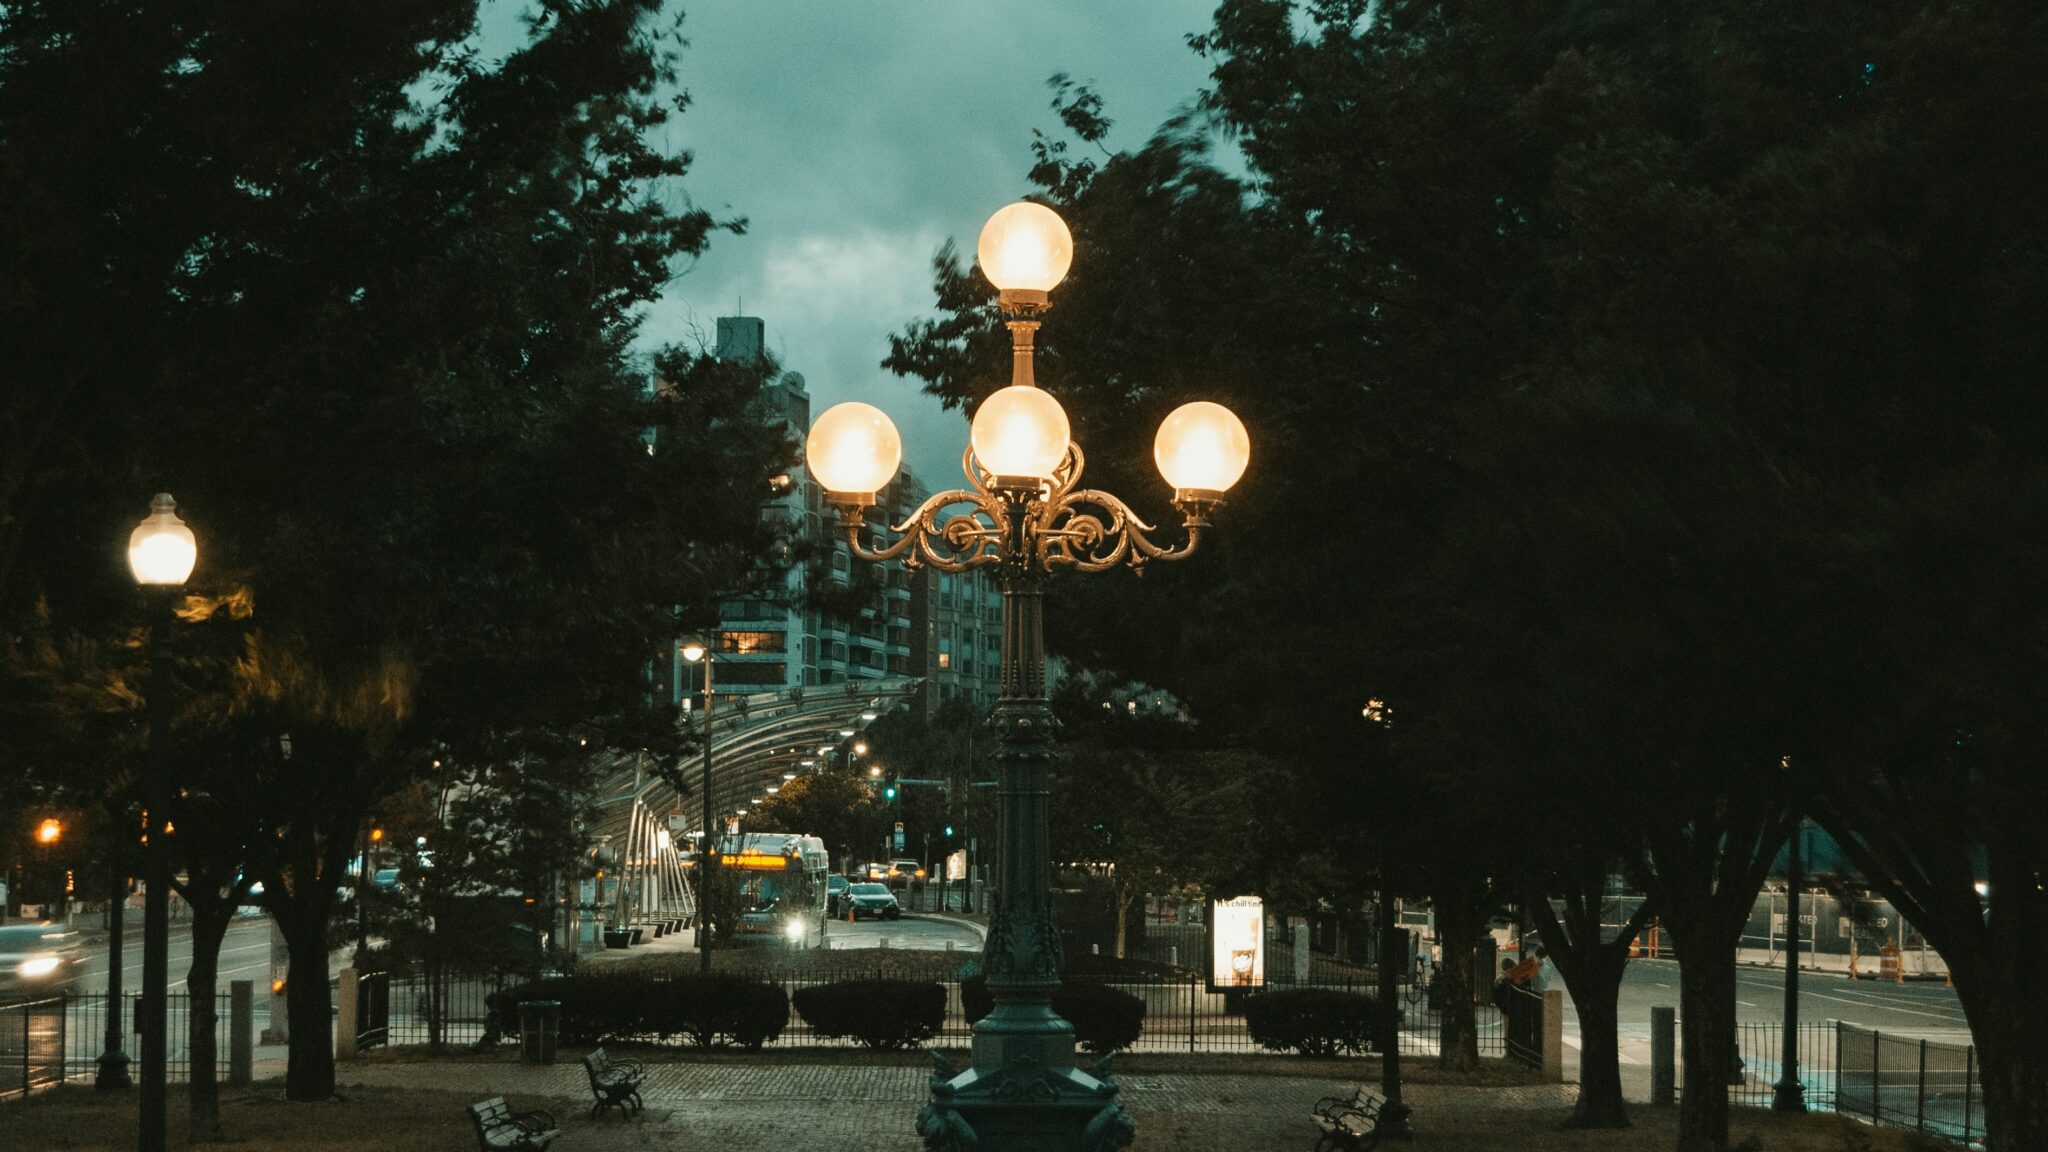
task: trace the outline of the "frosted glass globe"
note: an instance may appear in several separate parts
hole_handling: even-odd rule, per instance
[[[978,407],[971,425],[971,446],[979,466],[996,477],[1050,479],[1066,454],[1070,438],[1069,420],[1060,404],[1048,393],[1033,386],[1011,385],[992,394]]]
[[[889,417],[873,405],[848,401],[829,408],[813,424],[806,444],[806,463],[815,479],[831,494],[870,495],[878,492],[895,478],[902,455],[900,435]]]
[[[1057,214],[1047,207],[1029,202],[1016,202],[1001,209],[989,218],[979,237],[977,249],[978,262],[986,278],[1000,290],[1049,291],[1064,278],[1071,264],[1073,252],[1072,234]]]
[[[1162,422],[1155,440],[1155,460],[1162,475],[1178,491],[1225,492],[1241,478],[1248,464],[1251,443],[1243,423],[1227,408],[1212,402],[1196,401],[1177,408]]]
[[[134,578],[142,585],[179,586],[185,583],[196,562],[196,537],[177,515],[173,498],[168,493],[160,493],[152,500],[152,513],[132,531],[129,546],[129,558]]]

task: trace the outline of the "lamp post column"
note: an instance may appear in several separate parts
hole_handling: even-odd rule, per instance
[[[148,700],[149,738],[144,786],[146,813],[144,950],[142,996],[141,1088],[139,1102],[139,1152],[164,1152],[166,1135],[168,901],[170,880],[169,845],[165,830],[169,796],[165,766],[169,724],[171,647],[174,623],[174,590],[154,588],[148,590],[154,600]]]
[[[704,653],[704,753],[701,785],[704,822],[703,836],[699,851],[698,940],[701,973],[708,974],[712,971],[712,956],[716,937],[710,919],[711,897],[719,864],[714,828],[716,817],[712,784],[713,752],[712,718],[713,700],[713,658],[708,648]]]
[[[992,720],[999,733],[999,849],[985,960],[995,1006],[990,1016],[976,1026],[973,1045],[977,1069],[1004,1067],[1024,1056],[1051,1067],[1072,1064],[1072,1026],[1052,1012],[1049,999],[1059,985],[1061,946],[1050,907],[1048,822],[1049,781],[1053,720],[1044,685],[1043,590],[1038,575],[1014,569],[1005,575],[1001,698]]]
[[[117,858],[113,868],[111,896],[109,903],[109,965],[106,993],[106,1020],[104,1050],[98,1058],[94,1083],[97,1089],[112,1090],[129,1088],[132,1083],[128,1068],[130,1061],[124,1050],[123,1019],[124,920],[128,878],[124,862]],[[122,847],[117,838],[115,850],[118,855]]]
[[[1805,827],[1803,819],[1795,828],[1788,844],[1786,949],[1787,969],[1785,982],[1781,1063],[1781,1077],[1774,1086],[1772,1107],[1775,1111],[1801,1113],[1807,1111],[1798,1069],[1799,981],[1800,928],[1799,897],[1804,884],[1802,841]]]

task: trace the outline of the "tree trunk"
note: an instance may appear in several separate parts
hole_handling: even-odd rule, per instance
[[[189,1102],[188,1141],[194,1144],[222,1139],[217,1071],[217,984],[219,949],[234,912],[234,904],[215,898],[192,901],[187,893],[192,910],[192,956],[187,978],[189,1005],[188,1030],[189,1065],[188,1098]]]
[[[321,915],[310,915],[298,906],[289,907],[279,919],[290,959],[285,992],[289,1024],[289,1040],[286,1097],[295,1101],[322,1101],[334,1097],[335,1079],[332,1004],[328,981],[328,956],[323,903]]]
[[[1631,1126],[1625,1107],[1619,1068],[1618,1001],[1622,970],[1618,965],[1610,973],[1584,972],[1580,981],[1565,980],[1573,1000],[1581,1032],[1579,1097],[1565,1127],[1585,1129],[1617,1129]]]
[[[1115,957],[1120,960],[1125,958],[1128,932],[1128,912],[1135,895],[1134,886],[1119,880],[1114,882],[1113,899],[1116,920],[1115,927]]]
[[[1718,932],[1691,932],[1679,937],[1682,1072],[1677,1152],[1728,1152],[1728,1077],[1736,1059],[1733,1011],[1735,982],[1735,938]],[[1702,936],[1723,937],[1703,940]]]
[[[1625,1128],[1629,1126],[1620,1081],[1618,1031],[1618,996],[1628,959],[1628,950],[1654,904],[1646,901],[1622,924],[1612,940],[1606,939],[1602,914],[1608,869],[1604,857],[1595,856],[1586,864],[1552,879],[1562,896],[1563,914],[1559,914],[1546,893],[1537,892],[1522,905],[1532,912],[1551,959],[1570,992],[1581,1027],[1580,1095],[1565,1126],[1573,1128]]]
[[[1955,990],[1970,1024],[1976,1050],[1987,1146],[1995,1152],[2011,1149],[2048,1149],[2048,1057],[2042,1056],[2038,1040],[2048,1026],[2048,1009],[2030,977],[2029,961],[2014,961],[2011,970],[1986,979],[1978,973],[1994,970],[1978,963],[1952,964]]]
[[[1475,972],[1474,945],[1485,929],[1486,914],[1470,889],[1462,886],[1432,894],[1442,959],[1434,977],[1438,986],[1441,1028],[1439,1066],[1466,1073],[1475,1070],[1479,1063],[1475,1001],[1476,982],[1492,974]]]

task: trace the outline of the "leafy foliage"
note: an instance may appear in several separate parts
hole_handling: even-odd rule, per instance
[[[781,988],[766,982],[729,974],[677,973],[659,979],[633,974],[579,975],[523,984],[499,994],[516,1017],[516,1004],[528,1000],[552,1000],[561,1003],[560,1037],[565,1044],[589,1044],[651,1036],[664,1040],[681,1036],[703,1049],[732,1045],[755,1051],[779,1037],[788,1020],[789,998]]]
[[[1146,1003],[1137,996],[1093,980],[1075,980],[1064,983],[1052,994],[1051,1009],[1074,1027],[1076,1041],[1088,1051],[1108,1053],[1134,1045],[1142,1029]],[[977,974],[960,981],[960,992],[965,1016],[971,1025],[993,1011],[995,1002],[984,975]]]
[[[1373,998],[1360,994],[1326,989],[1304,988],[1271,991],[1252,995],[1245,1000],[1244,1011],[1247,1029],[1253,1040],[1264,1048],[1276,1051],[1292,1051],[1304,1056],[1323,1057],[1363,1054],[1370,1046],[1378,1009]]]
[[[918,1045],[933,1036],[944,1024],[948,989],[940,983],[876,978],[832,982],[799,988],[792,997],[793,1008],[819,1035],[831,1037],[849,1036],[868,1048],[894,1050]]]

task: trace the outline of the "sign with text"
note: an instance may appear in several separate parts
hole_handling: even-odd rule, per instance
[[[1242,896],[1226,900],[1211,900],[1208,927],[1210,962],[1208,981],[1211,990],[1259,988],[1264,985],[1264,916],[1262,899],[1256,896]]]
[[[899,852],[905,851],[905,828],[903,823],[899,822],[894,825],[893,836],[894,851]]]

